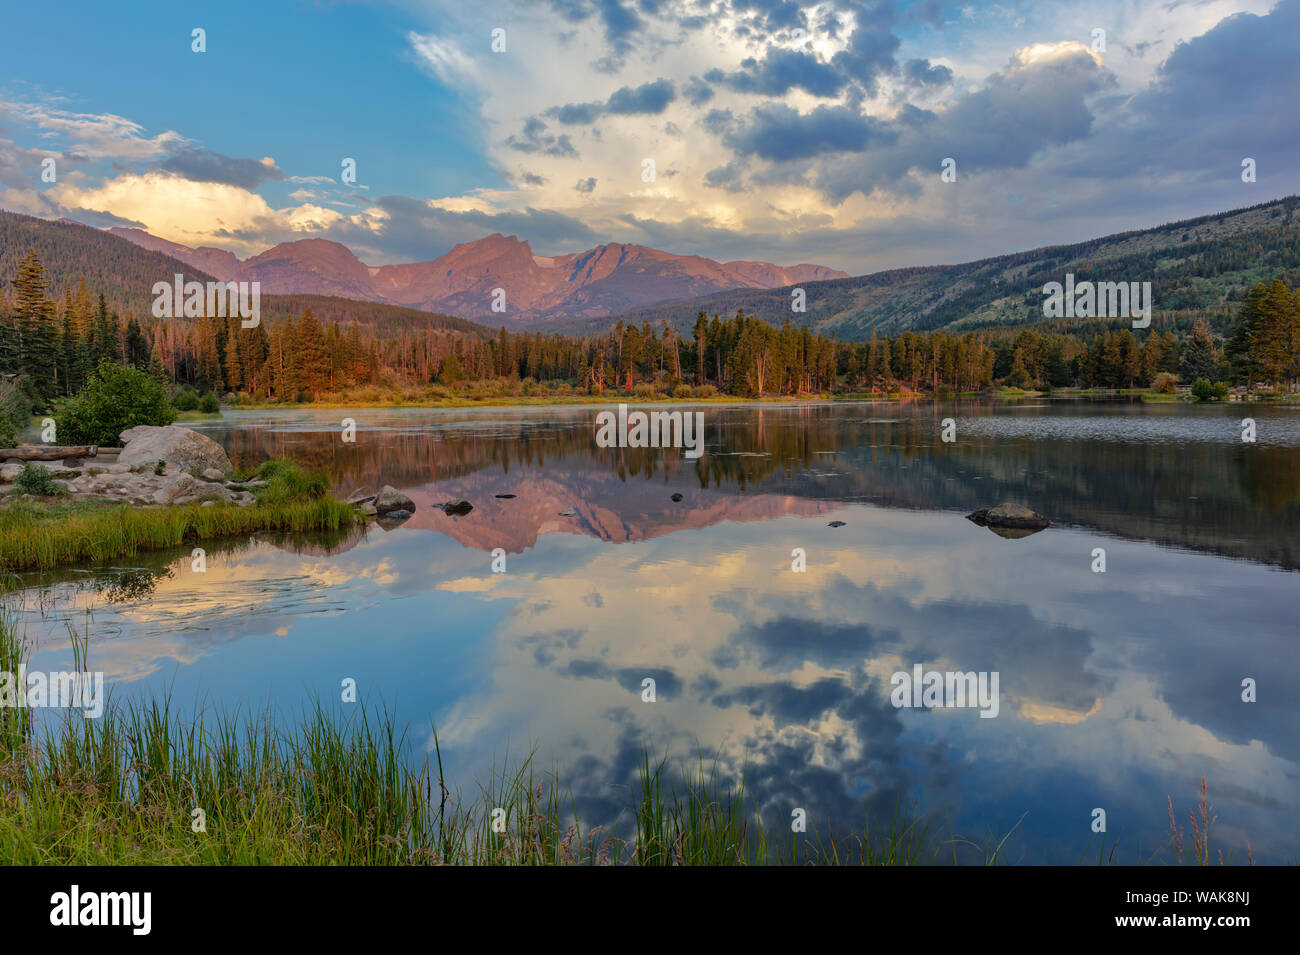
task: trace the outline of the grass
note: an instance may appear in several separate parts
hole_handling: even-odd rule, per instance
[[[34,721],[30,709],[0,708],[0,864],[67,865],[177,864],[374,865],[926,865],[951,860],[996,866],[1009,835],[939,841],[927,822],[897,808],[885,828],[841,835],[798,834],[763,826],[742,781],[734,788],[702,760],[676,774],[643,750],[627,805],[608,808],[609,826],[588,824],[556,771],[539,772],[532,754],[514,768],[496,771],[471,799],[447,786],[436,730],[422,763],[415,764],[408,735],[388,715],[357,706],[346,715],[327,712],[319,703],[281,726],[270,714],[178,713],[166,699],[122,704],[110,698],[98,720],[68,710]],[[1172,831],[1170,861],[1211,864],[1209,829],[1215,820],[1202,783],[1201,805],[1192,815],[1194,845],[1190,860],[1182,851],[1182,830]],[[30,650],[11,615],[0,611],[0,669],[15,672]],[[74,671],[87,669],[88,636],[71,629]],[[1103,846],[1096,863],[1113,864],[1115,851]]]
[[[47,570],[64,564],[95,563],[143,552],[265,531],[302,532],[346,529],[361,519],[355,508],[330,496],[328,479],[323,474],[309,473],[289,462],[277,461],[264,464],[257,474],[269,484],[254,491],[256,503],[245,507],[224,503],[148,508],[88,503],[13,502],[0,510],[0,572]]]

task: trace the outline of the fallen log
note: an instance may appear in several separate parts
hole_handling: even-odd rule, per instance
[[[15,448],[0,449],[0,462],[11,460],[26,461],[55,461],[98,456],[98,446],[38,446],[26,445]]]

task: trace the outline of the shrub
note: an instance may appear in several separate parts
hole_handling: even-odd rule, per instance
[[[1192,383],[1191,394],[1199,401],[1221,400],[1226,399],[1229,393],[1227,382],[1210,383],[1207,379],[1201,378]]]
[[[198,403],[198,410],[203,413],[208,414],[220,413],[220,401],[214,393],[209,393],[202,396]]]
[[[185,387],[178,392],[173,400],[173,405],[178,411],[185,412],[189,412],[197,410],[199,406],[199,398],[196,392],[189,387]]]
[[[32,411],[30,399],[16,381],[0,381],[0,447],[12,447],[17,444],[19,435],[30,419]]]
[[[694,397],[694,390],[690,385],[684,384],[678,384],[673,390],[672,394],[674,398],[690,398]]]
[[[633,391],[634,397],[642,399],[652,399],[658,397],[658,392],[656,387],[652,384],[643,382],[635,385]]]
[[[44,466],[33,464],[28,462],[16,477],[14,482],[23,493],[38,496],[55,496],[65,494],[65,490],[55,483],[50,471]]]
[[[1172,394],[1177,392],[1177,376],[1167,372],[1161,372],[1155,376],[1152,385],[1153,389],[1159,393]]]
[[[695,396],[699,398],[715,398],[718,394],[718,389],[713,384],[703,384],[695,388]]]
[[[82,391],[58,406],[55,415],[60,440],[69,444],[115,445],[123,431],[139,425],[165,426],[175,421],[176,413],[168,401],[165,387],[146,372],[106,361],[101,362]]]

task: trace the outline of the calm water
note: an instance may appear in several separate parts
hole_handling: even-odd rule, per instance
[[[20,596],[37,668],[69,667],[65,621],[90,622],[92,669],[105,670],[117,696],[170,692],[175,702],[296,710],[315,696],[336,701],[342,679],[356,679],[363,701],[394,707],[422,753],[436,722],[450,774],[469,795],[491,765],[535,747],[544,768],[559,765],[592,822],[625,800],[643,747],[684,760],[702,751],[731,775],[745,769],[749,789],[774,825],[805,807],[811,829],[844,831],[888,816],[900,801],[932,814],[942,832],[975,839],[1016,827],[1003,851],[1009,861],[1076,863],[1090,843],[1091,810],[1104,807],[1117,861],[1134,862],[1167,845],[1169,795],[1183,825],[1204,773],[1219,817],[1214,845],[1242,860],[1247,839],[1261,862],[1300,860],[1300,655],[1297,650],[1300,544],[1300,408],[1071,403],[1005,405],[864,403],[823,406],[704,406],[707,452],[697,463],[674,451],[599,450],[592,439],[595,408],[233,413],[203,428],[244,465],[282,454],[329,470],[342,492],[396,485],[419,505],[410,521],[337,540],[264,540],[210,546],[207,574],[193,573],[188,551],[60,573]],[[926,669],[999,672],[1000,713],[987,720],[975,709],[897,709],[890,703],[890,675],[921,663]],[[1008,540],[963,519],[966,511],[1005,500],[1025,503],[1054,519],[1052,529]],[[468,516],[452,519],[430,505],[460,496],[476,505]],[[1240,418],[1255,417],[1259,441],[1242,443]],[[342,416],[357,420],[356,444],[340,441]],[[938,440],[943,417],[957,419],[957,442]],[[1257,680],[1258,703],[1241,702],[1241,681]],[[641,702],[643,678],[656,680],[657,702]],[[1107,572],[1092,572],[1094,548],[1105,548]],[[792,572],[793,549],[805,549],[807,572]],[[506,573],[491,571],[496,548],[506,553]]]

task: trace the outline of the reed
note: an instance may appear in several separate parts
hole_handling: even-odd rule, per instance
[[[309,474],[287,462],[270,462],[263,466],[269,484],[258,490],[256,503],[243,507],[221,502],[205,507],[200,504],[155,508],[14,502],[0,510],[0,573],[44,570],[71,563],[96,563],[142,552],[267,531],[302,533],[346,529],[361,520],[355,508],[328,495],[328,482],[321,475]]]
[[[939,843],[927,822],[897,807],[883,829],[844,833],[791,833],[787,825],[764,826],[741,781],[733,785],[702,759],[677,771],[643,751],[628,804],[594,812],[605,822],[589,823],[557,770],[541,771],[530,752],[512,768],[509,756],[469,798],[447,784],[437,730],[423,759],[415,759],[409,738],[388,713],[358,706],[331,712],[319,703],[284,721],[269,713],[180,712],[165,698],[122,703],[110,698],[101,717],[87,720],[80,713],[0,708],[0,864],[69,865],[676,865],[930,865],[952,844],[954,863],[998,864],[1007,836]],[[0,669],[15,671],[29,651],[12,615],[0,610]],[[1214,820],[1204,799],[1195,826],[1197,862],[1209,862],[1208,827]],[[88,640],[72,631],[74,668],[85,667]],[[1097,862],[1112,864],[1113,850]],[[971,850],[958,858],[956,845]]]

